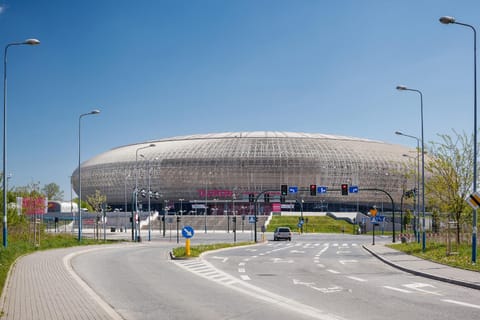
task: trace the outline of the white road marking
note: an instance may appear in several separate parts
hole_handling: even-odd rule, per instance
[[[340,272],[335,270],[329,269],[326,270],[329,272],[335,274],[339,274]]]
[[[305,251],[293,250],[291,250],[290,253],[305,253]]]
[[[213,256],[212,258],[215,259],[222,260],[222,263],[224,263],[230,258],[226,257]]]
[[[347,278],[357,281],[361,282],[365,282],[368,280],[352,276],[347,276]]]
[[[245,266],[245,262],[241,262],[237,265],[240,266]]]
[[[383,286],[384,288],[392,290],[397,291],[404,293],[412,293],[411,291],[404,289],[388,286]]]
[[[318,267],[325,268],[325,265],[321,264],[317,264]]]
[[[340,320],[340,317],[325,310],[318,309],[285,297],[256,286],[247,281],[242,281],[224,272],[217,269],[207,261],[200,262],[210,267],[214,270],[217,270],[219,274],[224,275],[220,279],[209,276],[208,277],[203,274],[190,270],[190,268],[180,260],[181,261],[171,261],[176,265],[186,270],[209,280],[216,282],[217,284],[225,286],[232,290],[236,291],[267,303],[304,315],[313,319],[326,320]],[[250,279],[242,276],[242,280],[248,280]]]
[[[440,293],[427,290],[420,288],[435,288],[433,285],[421,283],[414,283],[410,284],[406,284],[402,286],[421,292],[429,294],[437,295],[441,295]]]
[[[240,276],[242,280],[246,281],[250,281],[252,279],[247,275],[242,275]]]
[[[290,259],[291,260],[285,260],[281,258],[273,258],[271,259],[273,263],[293,263],[294,261]]]
[[[356,263],[359,261],[357,260],[339,260],[340,263],[344,265],[348,263]]]
[[[246,272],[245,268],[239,268],[238,271],[240,273],[245,273]]]
[[[463,306],[469,307],[472,308],[480,309],[480,305],[477,305],[463,302],[459,301],[452,300],[448,299],[443,299],[442,301],[444,302],[456,304]]]
[[[314,282],[304,282],[294,279],[293,278],[293,283],[296,285],[300,285],[305,286],[307,287],[323,293],[332,293],[342,291],[343,289],[342,287],[336,286],[325,288],[320,288],[315,286],[316,283]]]

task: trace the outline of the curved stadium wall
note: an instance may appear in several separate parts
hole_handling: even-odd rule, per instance
[[[303,191],[286,196],[286,201],[299,203],[303,200],[307,210],[330,211],[349,211],[374,205],[391,208],[390,200],[381,192],[365,191],[365,189],[375,188],[387,191],[399,203],[403,188],[415,185],[413,179],[406,181],[406,173],[413,160],[403,156],[409,153],[414,155],[417,150],[398,145],[358,138],[321,134],[281,132],[228,132],[213,134],[204,134],[167,138],[123,146],[109,150],[82,163],[82,199],[86,198],[97,190],[106,195],[109,206],[122,208],[126,205],[129,211],[136,180],[139,188],[147,190],[150,177],[150,190],[159,194],[159,199],[151,198],[153,208],[161,208],[163,204],[175,205],[182,201],[183,210],[192,210],[194,203],[203,204],[207,201],[209,207],[223,203],[223,209],[228,210],[228,203],[234,201],[236,205],[247,204],[251,193],[257,194],[270,189],[270,206],[264,210],[272,210],[273,203],[279,203],[281,185],[297,186]],[[338,189],[344,184],[359,186],[359,193],[342,196]],[[328,187],[327,193],[310,196],[309,188],[311,184]],[[72,175],[73,190],[78,194],[78,167]],[[156,146],[139,150],[152,143]]]

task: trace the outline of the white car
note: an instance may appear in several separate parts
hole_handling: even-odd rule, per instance
[[[275,241],[283,239],[290,241],[291,241],[292,233],[289,227],[277,227],[274,232],[274,241]]]

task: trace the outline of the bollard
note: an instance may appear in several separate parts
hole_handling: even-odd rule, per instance
[[[186,250],[186,255],[189,256],[190,256],[191,252],[190,251],[190,238],[188,238],[187,237],[185,246]]]

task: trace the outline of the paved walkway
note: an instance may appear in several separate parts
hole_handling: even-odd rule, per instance
[[[19,258],[11,270],[0,300],[0,307],[3,312],[1,319],[10,320],[53,320],[58,319],[69,320],[108,319],[121,320],[121,316],[110,306],[105,302],[73,272],[70,263],[71,258],[88,250],[99,250],[112,246],[99,246],[97,247],[80,247],[43,251],[41,251]],[[417,258],[389,248],[382,244],[375,245],[363,245],[365,249],[386,263],[405,271],[421,276],[452,283],[480,290],[480,272],[468,271],[449,267]]]
[[[480,290],[480,272],[471,271],[450,267],[440,264],[422,259],[390,248],[382,244],[376,245],[364,245],[363,247],[372,254],[384,262],[401,270],[420,276],[451,283]]]
[[[72,320],[101,319],[122,319],[116,312],[93,292],[71,269],[70,260],[74,255],[80,254],[86,250],[92,250],[92,247],[77,247],[73,248],[40,251],[21,257],[12,268],[7,279],[0,302],[0,306],[3,313],[0,319],[17,320],[53,320],[57,319]]]

